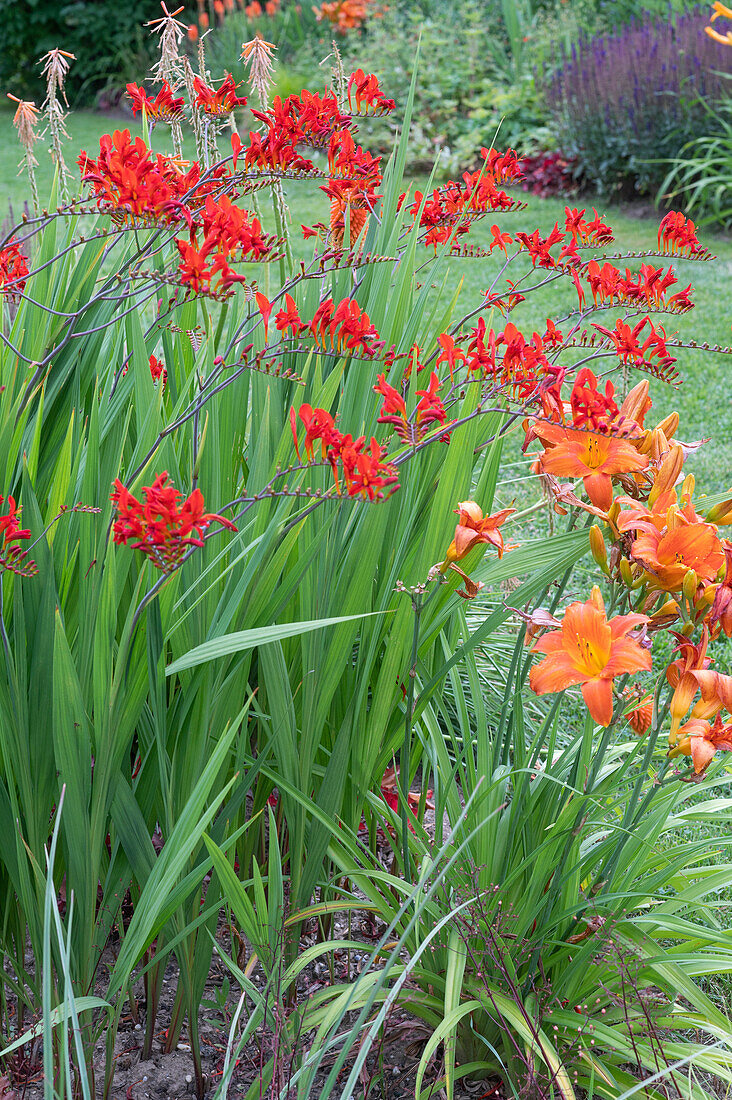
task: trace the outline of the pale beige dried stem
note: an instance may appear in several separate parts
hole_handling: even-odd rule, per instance
[[[197,53],[199,75],[202,81],[207,84],[211,84],[211,77],[206,67],[205,46],[205,39],[211,30],[207,30],[198,38]]]
[[[273,69],[273,55],[277,47],[273,44],[265,41],[262,34],[258,33],[253,40],[242,44],[242,51],[241,58],[246,61],[249,71],[248,77],[251,90],[258,96],[262,109],[267,110],[270,103],[270,90],[274,86]]]
[[[25,151],[24,157],[20,164],[21,169],[24,163],[28,174],[35,211],[38,212],[40,208],[35,170],[38,163],[33,153],[33,148],[38,138],[35,128],[38,120],[39,110],[32,102],[19,99],[11,93],[7,93],[9,99],[18,104],[13,122],[18,134],[18,138]]]
[[[332,42],[332,60],[331,72],[333,88],[338,100],[340,110],[345,112],[348,108],[348,102],[347,81],[341,53],[334,39]]]
[[[51,141],[51,156],[57,166],[61,196],[63,201],[68,201],[70,195],[66,180],[72,175],[64,161],[62,147],[63,138],[69,138],[65,125],[66,113],[63,108],[61,100],[68,106],[65,90],[65,82],[71,60],[75,60],[75,55],[57,48],[50,51],[40,59],[39,64],[44,64],[43,74],[46,78],[47,88],[47,96],[42,106],[45,110]]]
[[[161,18],[150,21],[144,25],[151,27],[151,34],[155,33],[159,35],[160,59],[151,71],[156,80],[165,80],[174,91],[180,81],[180,73],[181,61],[178,47],[187,31],[187,26],[174,17],[184,11],[183,5],[170,13],[165,2],[161,0],[161,6],[164,14]],[[175,156],[182,158],[182,129],[179,121],[171,121],[171,137]]]
[[[182,63],[183,77],[192,112],[192,124],[196,146],[196,151],[199,162],[203,162],[205,151],[201,112],[195,102],[196,94],[194,83],[195,76],[188,57],[184,57]]]

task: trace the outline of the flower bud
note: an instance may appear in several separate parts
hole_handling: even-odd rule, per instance
[[[689,604],[693,604],[698,587],[698,579],[695,570],[690,568],[685,575],[682,585],[682,592]]]
[[[627,558],[622,558],[619,564],[618,571],[623,582],[628,588],[632,588],[634,584],[634,580],[632,568]]]
[[[707,521],[719,525],[726,525],[732,523],[732,498],[728,498],[712,507],[709,511],[706,516]]]
[[[596,525],[592,525],[589,532],[589,542],[592,555],[596,563],[605,575],[609,575],[609,571],[606,547],[604,537],[600,528]]]
[[[642,428],[645,415],[653,404],[649,395],[649,384],[648,380],[643,380],[630,390],[623,402],[620,411],[622,416],[633,420]]]
[[[684,455],[682,447],[676,443],[669,451],[662,463],[656,475],[653,486],[649,495],[649,506],[652,508],[656,501],[665,493],[673,488],[682,470],[684,461]]]
[[[674,411],[658,423],[656,430],[660,430],[665,435],[666,439],[671,439],[675,434],[678,428],[680,419],[678,412]]]

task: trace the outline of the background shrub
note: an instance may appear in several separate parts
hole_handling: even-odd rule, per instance
[[[728,87],[724,74],[719,72],[720,58],[718,46],[703,33],[710,13],[707,5],[697,5],[690,11],[670,18],[648,15],[630,21],[620,32],[591,37],[584,35],[566,52],[564,62],[543,84],[548,105],[553,117],[557,144],[564,154],[577,160],[584,180],[601,194],[647,194],[656,190],[668,169],[664,162],[675,156],[683,144],[708,125],[711,117],[704,104],[723,100]]]
[[[40,102],[39,93],[41,82],[38,58],[49,50],[58,47],[76,54],[76,59],[69,74],[67,89],[70,104],[93,103],[100,93],[113,89],[121,91],[128,80],[139,80],[152,63],[156,42],[143,24],[162,15],[159,0],[125,0],[124,4],[111,0],[77,0],[68,4],[51,0],[0,0],[0,19],[6,48],[0,52],[0,81],[2,87]]]

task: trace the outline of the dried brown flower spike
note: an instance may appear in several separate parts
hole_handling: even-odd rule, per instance
[[[39,212],[39,201],[35,170],[38,163],[33,153],[33,148],[38,138],[35,128],[38,120],[39,110],[32,102],[19,99],[11,93],[7,93],[9,99],[18,104],[13,121],[19,140],[25,151],[24,157],[20,167],[24,164],[28,173],[35,211]]]
[[[51,155],[58,168],[59,185],[63,199],[67,202],[69,195],[66,181],[70,173],[63,159],[62,139],[69,136],[65,126],[65,114],[60,97],[63,97],[63,103],[68,106],[64,87],[70,61],[75,59],[75,54],[57,48],[50,51],[41,58],[39,63],[44,65],[43,71],[47,84],[47,95],[43,105],[45,110],[51,139]]]
[[[258,95],[263,111],[269,107],[269,91],[274,84],[272,59],[277,46],[264,40],[262,34],[258,33],[254,39],[242,45],[242,52],[241,56],[246,62],[249,69],[249,81],[252,91]]]
[[[151,34],[156,33],[160,36],[159,41],[160,59],[151,72],[156,80],[166,81],[174,91],[181,79],[180,69],[179,44],[187,33],[187,26],[175,17],[185,10],[182,6],[170,12],[163,0],[161,0],[161,6],[164,14],[160,19],[152,20],[145,24],[151,28]],[[174,154],[178,157],[182,157],[182,130],[179,122],[174,121],[170,123]]]

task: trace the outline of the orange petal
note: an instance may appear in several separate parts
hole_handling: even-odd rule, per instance
[[[594,505],[606,512],[611,506],[613,501],[612,484],[610,476],[604,473],[596,473],[583,477],[583,483],[589,498]]]
[[[582,686],[582,692],[585,702],[592,717],[597,724],[607,727],[612,719],[612,685],[610,680],[598,678],[587,682]]]
[[[702,774],[707,768],[713,759],[716,751],[714,744],[702,736],[691,736],[690,740],[691,746],[691,755],[695,773]]]
[[[542,694],[559,692],[565,688],[583,682],[586,674],[578,670],[564,650],[560,652],[553,653],[530,669],[530,685],[535,694]],[[544,637],[539,643],[548,640]]]

